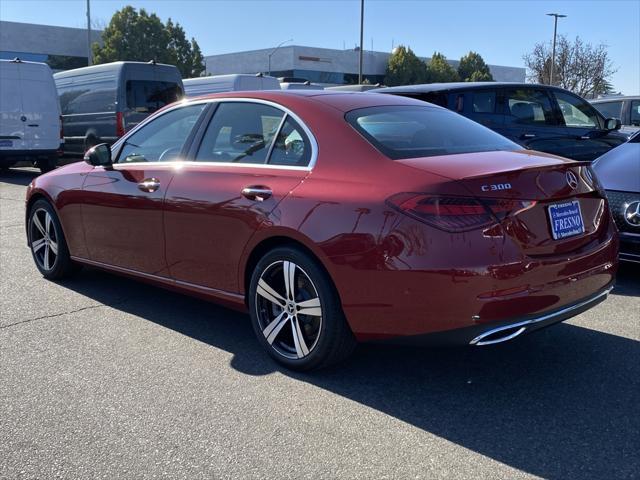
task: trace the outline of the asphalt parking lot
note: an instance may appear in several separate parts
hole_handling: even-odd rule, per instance
[[[506,345],[474,349],[433,349],[362,345],[347,365],[311,374],[295,374],[279,368],[258,347],[247,316],[208,303],[88,268],[75,278],[59,283],[45,281],[36,270],[26,245],[23,222],[25,187],[37,173],[35,169],[16,169],[0,175],[0,478],[489,478],[638,478],[640,471],[640,267],[624,265],[609,301],[567,322]]]

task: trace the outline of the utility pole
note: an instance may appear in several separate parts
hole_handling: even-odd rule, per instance
[[[284,44],[293,41],[293,39],[289,39],[282,42],[275,47],[268,55],[268,75],[271,76],[271,58],[274,53]]]
[[[91,28],[90,5],[90,0],[86,0],[86,5],[87,27],[87,54],[88,64],[90,67],[93,63],[92,58],[91,33]]]
[[[548,13],[547,16],[554,16],[554,30],[552,46],[552,53],[550,69],[550,84],[553,85],[554,76],[555,58],[556,43],[557,27],[558,18],[564,18],[568,15],[566,15],[555,13]]]
[[[360,38],[359,61],[359,70],[358,83],[362,85],[363,79],[363,38],[364,16],[364,0],[361,0],[360,24]]]

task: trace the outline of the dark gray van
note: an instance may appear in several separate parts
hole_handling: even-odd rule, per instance
[[[162,64],[138,62],[115,62],[60,72],[54,75],[61,106],[63,132],[65,141],[64,150],[66,154],[82,154],[91,147],[100,143],[113,143],[119,138],[153,112],[183,97],[183,86],[180,73],[175,66]]]

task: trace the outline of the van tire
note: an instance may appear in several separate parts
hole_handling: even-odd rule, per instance
[[[36,163],[37,167],[40,169],[41,173],[46,173],[55,169],[57,165],[57,157],[51,155],[50,157],[38,159]]]

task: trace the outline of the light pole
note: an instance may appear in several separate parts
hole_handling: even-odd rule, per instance
[[[359,69],[358,84],[362,84],[363,80],[363,37],[364,15],[364,0],[361,0],[360,19],[360,38],[359,61]]]
[[[91,30],[90,7],[90,0],[87,0],[86,3],[87,28],[87,42],[88,52],[87,50],[88,65],[91,66],[93,62],[92,61],[91,35]]]
[[[552,48],[552,55],[550,69],[550,84],[553,85],[554,70],[555,62],[556,37],[557,31],[557,26],[558,18],[565,18],[566,15],[555,13],[548,13],[547,16],[554,16],[554,30]]]
[[[275,47],[268,55],[268,74],[270,77],[271,73],[271,58],[274,53],[283,45],[288,42],[294,41],[292,40],[294,39],[289,39],[282,42]]]

